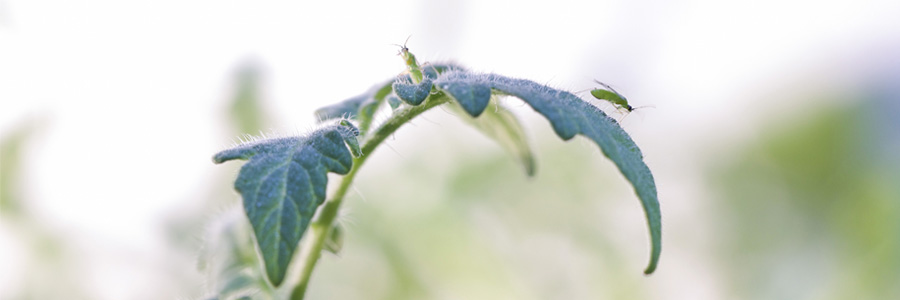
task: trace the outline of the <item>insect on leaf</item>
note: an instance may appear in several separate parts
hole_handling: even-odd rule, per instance
[[[359,133],[357,129],[345,121],[342,125],[332,125],[321,128],[304,137],[287,137],[263,140],[245,144],[219,152],[214,157],[214,162],[219,163],[235,159],[248,160],[241,169],[233,187],[242,195],[244,209],[252,225],[263,259],[267,275],[274,286],[280,285],[283,280],[289,263],[297,246],[318,206],[324,202],[326,195],[327,173],[347,174],[351,170],[353,158],[350,147],[357,144],[356,137]]]
[[[568,92],[550,88],[528,80],[510,78],[494,74],[479,74],[457,71],[445,72],[435,81],[435,85],[457,99],[465,99],[469,90],[479,89],[483,86],[522,99],[538,112],[546,117],[557,135],[564,140],[568,140],[578,134],[583,135],[599,146],[603,154],[615,163],[621,172],[632,184],[645,212],[651,237],[651,257],[649,265],[644,272],[650,275],[656,268],[661,250],[661,219],[656,187],[652,174],[644,162],[641,151],[626,132],[612,119],[599,109]],[[464,88],[467,84],[470,88]]]

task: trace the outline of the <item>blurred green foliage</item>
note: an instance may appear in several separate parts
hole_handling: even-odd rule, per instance
[[[234,193],[232,174],[236,174],[240,165],[222,166],[231,170],[218,172],[199,201],[191,199],[172,209],[163,223],[169,249],[173,250],[172,256],[188,256],[190,260],[196,262],[193,268],[173,268],[172,277],[184,277],[185,271],[199,271],[200,278],[188,278],[178,281],[178,294],[200,296],[199,299],[271,299],[274,292],[261,277],[261,265],[258,259],[246,216],[240,213],[240,198]],[[256,134],[271,124],[269,116],[265,115],[265,101],[261,93],[263,71],[260,65],[251,61],[240,64],[233,74],[229,97],[222,100],[229,103],[227,111],[220,112],[227,117],[225,125],[232,130],[222,138],[227,140],[242,135]]]
[[[357,185],[359,193],[349,195],[342,221],[346,230],[346,245],[338,258],[327,254],[313,280],[309,295],[313,299],[644,299],[643,284],[647,283],[640,271],[643,253],[617,245],[610,235],[617,231],[615,207],[625,206],[632,210],[634,233],[645,239],[641,210],[620,174],[586,141],[560,142],[546,130],[539,140],[537,162],[545,167],[533,177],[527,177],[510,157],[499,147],[464,146],[478,131],[454,128],[441,131],[466,130],[465,137],[450,137],[435,145],[429,145],[430,152],[412,155],[402,150],[404,158],[390,169],[362,170]],[[393,155],[389,150],[383,150],[373,155]],[[436,161],[453,161],[450,166]],[[647,244],[638,244],[644,250]]]
[[[27,121],[22,123],[0,140],[0,219],[13,235],[15,241],[20,242],[15,248],[25,252],[20,262],[25,266],[23,272],[15,274],[15,279],[22,285],[18,288],[1,292],[0,298],[7,299],[90,299],[76,273],[83,267],[76,256],[77,249],[63,231],[50,225],[30,208],[28,196],[23,189],[23,173],[22,163],[29,148],[28,144],[43,123],[35,121]]]
[[[900,299],[900,172],[900,167],[895,162],[899,152],[882,151],[896,147],[897,128],[884,127],[900,117],[900,110],[885,109],[878,98],[868,98],[851,105],[823,108],[802,114],[807,116],[789,125],[770,124],[758,140],[750,142],[731,162],[712,173],[715,179],[713,184],[721,193],[717,203],[720,255],[730,287],[735,294],[747,299]]]
[[[237,72],[235,77],[234,88],[229,112],[230,120],[234,125],[238,132],[248,134],[257,134],[268,125],[265,121],[266,117],[261,100],[261,71],[259,66],[254,63],[248,62],[241,66]]]
[[[0,140],[0,214],[6,217],[16,216],[22,213],[21,193],[20,189],[21,183],[20,179],[21,175],[21,157],[25,141],[32,135],[32,126],[27,124],[15,129]]]

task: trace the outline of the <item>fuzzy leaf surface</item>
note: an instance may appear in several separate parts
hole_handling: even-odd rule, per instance
[[[348,145],[356,144],[356,136],[359,132],[355,127],[342,125],[330,125],[315,131],[304,137],[289,137],[270,139],[249,143],[219,152],[214,157],[214,162],[219,163],[235,159],[248,160],[242,167],[235,182],[235,188],[242,196],[244,209],[252,225],[264,262],[266,273],[274,286],[280,285],[283,280],[289,263],[297,246],[318,206],[324,202],[326,195],[327,173],[347,174],[351,170],[353,158]]]
[[[451,71],[441,74],[434,84],[456,99],[465,99],[469,90],[474,90],[481,86],[486,86],[503,94],[511,95],[521,99],[542,115],[546,117],[557,135],[564,140],[568,140],[578,134],[583,135],[599,146],[603,154],[615,163],[619,170],[633,186],[645,212],[651,237],[651,257],[649,265],[644,272],[650,275],[656,268],[661,250],[661,219],[656,186],[651,172],[643,160],[643,154],[627,133],[611,118],[598,108],[584,101],[572,93],[551,88],[529,80],[511,78],[494,74],[479,74],[460,71]],[[460,86],[471,86],[468,90]]]
[[[492,90],[488,85],[476,82],[454,81],[444,81],[440,88],[448,93],[470,116],[477,117],[485,110],[491,98]]]
[[[316,110],[315,115],[321,122],[344,117],[360,121],[362,124],[365,119],[370,119],[380,104],[387,96],[392,94],[393,90],[392,85],[396,82],[410,82],[411,80],[408,74],[399,76],[395,79],[389,80],[375,85],[365,92],[359,95],[335,104],[323,107]],[[462,67],[452,64],[435,64],[422,67],[423,75],[427,78],[433,79],[437,78],[438,74],[447,70],[462,70]],[[367,130],[359,128],[364,132]],[[391,108],[396,108],[393,104]],[[430,93],[430,86],[428,90]]]
[[[433,83],[432,78],[426,76],[421,83],[416,84],[409,81],[399,80],[393,83],[393,89],[395,94],[404,102],[410,105],[419,105],[428,97],[431,91]]]

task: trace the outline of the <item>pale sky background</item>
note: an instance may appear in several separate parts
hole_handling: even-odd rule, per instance
[[[422,61],[451,60],[475,70],[526,78],[575,91],[591,88],[593,78],[612,84],[635,104],[656,106],[626,120],[625,126],[643,150],[662,187],[673,191],[663,209],[675,219],[691,207],[687,200],[703,192],[691,189],[690,177],[663,180],[695,159],[690,141],[722,144],[754,134],[754,126],[774,116],[787,117],[817,103],[760,102],[759,95],[802,91],[822,84],[856,86],[881,65],[897,62],[900,45],[900,1],[544,1],[86,1],[0,0],[0,136],[28,122],[40,124],[24,158],[24,189],[34,209],[47,220],[97,242],[132,250],[140,256],[163,248],[159,220],[174,207],[201,195],[218,170],[209,157],[231,143],[224,118],[233,71],[249,59],[263,65],[268,111],[276,115],[277,132],[303,131],[314,123],[314,109],[350,97],[404,70],[395,45],[410,37],[408,47]],[[3,287],[11,286],[17,251],[3,229]],[[101,295],[105,299],[125,299],[134,292],[128,285]],[[698,292],[693,299],[718,299],[720,295]],[[532,113],[524,119],[543,125]]]

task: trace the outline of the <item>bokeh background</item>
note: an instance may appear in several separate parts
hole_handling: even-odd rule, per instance
[[[585,140],[559,141],[543,118],[514,100],[507,101],[526,126],[538,159],[538,175],[529,179],[511,156],[446,110],[436,109],[401,129],[362,169],[340,219],[347,236],[340,255],[324,254],[311,282],[310,299],[900,299],[900,21],[899,1],[450,1],[90,1],[0,0],[0,252],[0,299],[207,299],[223,289],[252,286],[259,280],[247,225],[231,185],[240,164],[213,165],[210,157],[245,134],[304,132],[314,126],[314,109],[356,95],[404,70],[395,45],[410,37],[408,46],[422,62],[452,61],[476,70],[525,78],[575,92],[593,88],[593,78],[612,84],[636,106],[654,105],[631,114],[621,123],[641,147],[657,181],[663,216],[663,255],[658,271],[651,276],[641,275],[649,254],[649,239],[641,208],[629,185],[599,151]],[[280,291],[255,290],[258,299]],[[619,118],[608,104],[593,102]]]

